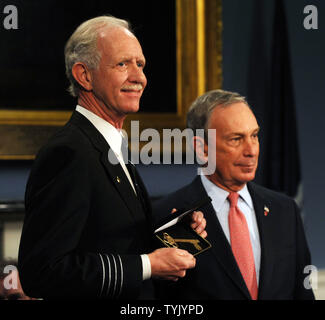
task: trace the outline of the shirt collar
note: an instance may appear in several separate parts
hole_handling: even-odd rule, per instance
[[[96,128],[103,136],[111,148],[114,152],[114,153],[119,154],[121,153],[122,139],[122,132],[106,121],[87,109],[79,105],[76,106],[76,111],[77,111],[86,117]]]
[[[239,191],[238,192],[241,198],[245,201],[248,206],[252,209],[254,208],[253,205],[252,199],[250,194],[248,190],[247,184],[245,184],[244,188],[243,188]]]
[[[229,192],[219,187],[209,180],[205,175],[201,174],[201,180],[204,187],[208,195],[212,198],[211,195],[213,195],[214,203],[214,207],[217,212],[220,210],[224,203],[227,199]],[[253,203],[249,192],[246,183],[245,186],[239,191],[238,192],[242,200],[252,209],[253,209]]]

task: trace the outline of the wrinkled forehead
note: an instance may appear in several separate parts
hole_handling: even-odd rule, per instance
[[[245,131],[254,130],[258,128],[258,124],[255,116],[252,110],[247,104],[242,102],[232,104],[225,106],[220,105],[216,107],[212,112],[208,124],[208,128],[220,130],[234,131],[238,130]]]
[[[104,53],[117,52],[123,48],[129,48],[129,50],[137,50],[142,53],[142,49],[140,44],[138,40],[132,32],[127,29],[123,27],[110,27],[106,28],[99,29],[97,40],[97,44],[98,48],[102,50]]]

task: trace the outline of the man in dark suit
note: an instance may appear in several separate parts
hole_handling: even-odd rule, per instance
[[[67,42],[65,49],[66,72],[71,84],[69,93],[78,98],[78,104],[69,121],[40,151],[36,159],[28,181],[25,198],[26,212],[19,252],[19,268],[22,286],[29,296],[44,298],[68,298],[81,297],[104,298],[154,298],[152,278],[176,279],[185,276],[186,270],[195,266],[195,258],[185,250],[165,248],[152,251],[151,240],[153,232],[151,210],[146,190],[135,168],[124,160],[121,148],[123,140],[120,130],[127,115],[138,111],[140,98],[147,82],[143,70],[145,61],[139,41],[130,30],[127,21],[105,16],[88,20],[78,27]],[[193,226],[200,234],[203,230],[205,221],[201,213],[195,213]]]
[[[259,145],[258,137],[259,127],[252,111],[243,97],[238,94],[221,90],[213,90],[199,97],[192,105],[188,113],[187,120],[188,127],[194,131],[192,143],[198,160],[204,164],[199,170],[199,174],[192,183],[173,193],[155,203],[156,213],[160,214],[174,207],[181,208],[190,207],[199,200],[208,196],[213,200],[200,208],[207,221],[207,239],[213,247],[197,256],[196,268],[188,272],[187,277],[165,287],[163,293],[169,297],[189,299],[225,299],[229,300],[256,299],[315,299],[305,272],[305,267],[311,264],[310,256],[299,211],[294,201],[286,196],[257,185],[252,182],[258,165]],[[197,129],[204,129],[205,136],[196,135]]]

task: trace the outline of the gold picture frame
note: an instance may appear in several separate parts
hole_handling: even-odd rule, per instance
[[[128,116],[124,124],[124,128],[129,135],[132,120],[139,120],[139,131],[149,128],[153,128],[160,132],[164,129],[185,128],[186,113],[192,101],[205,91],[222,87],[222,0],[175,0],[176,10],[176,34],[177,112],[173,113],[141,113]],[[0,160],[16,159],[32,160],[39,148],[52,132],[67,122],[71,115],[71,111],[35,111],[31,110],[0,110]],[[44,127],[48,129],[43,131]]]

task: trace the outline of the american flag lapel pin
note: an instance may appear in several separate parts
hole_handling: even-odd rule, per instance
[[[264,216],[267,216],[268,215],[270,211],[268,207],[266,206],[264,206]]]

